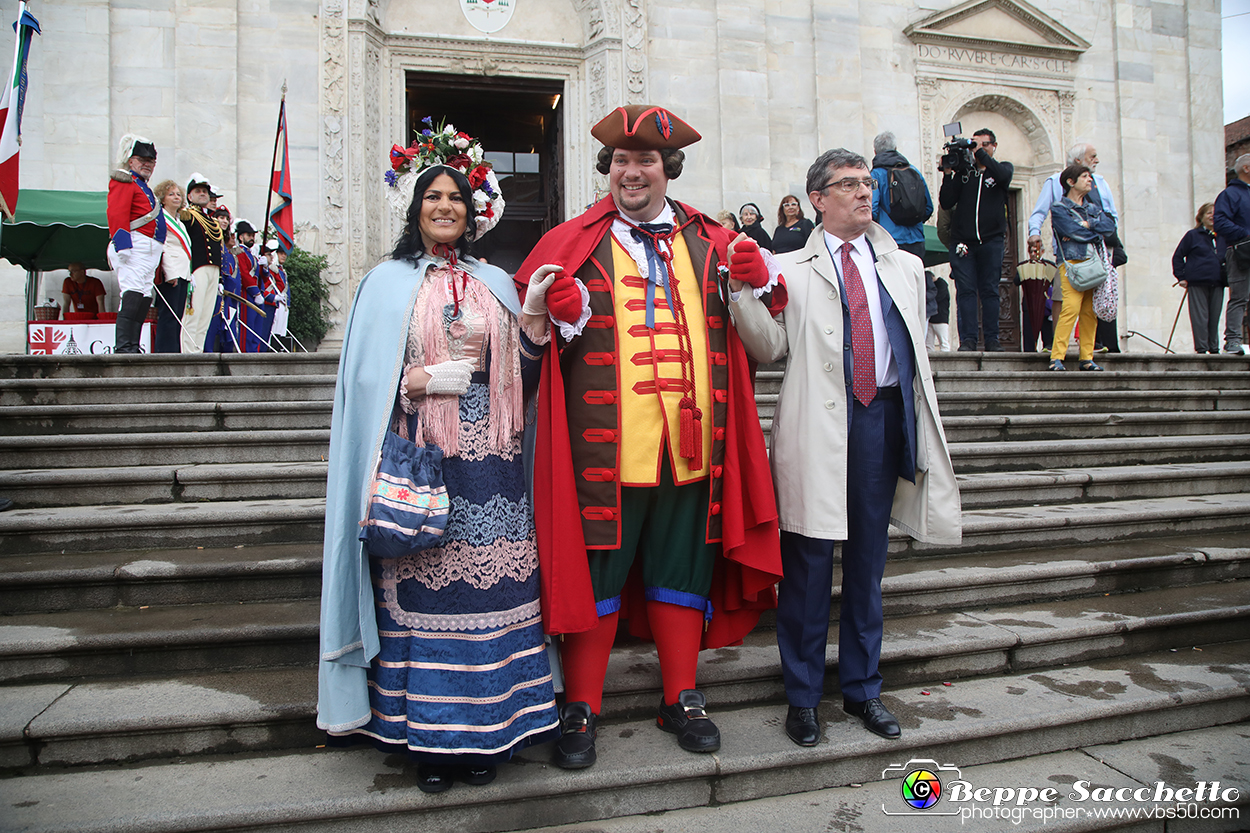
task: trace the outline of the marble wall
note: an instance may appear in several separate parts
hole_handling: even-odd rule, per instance
[[[565,214],[574,215],[606,182],[594,172],[588,126],[619,102],[665,103],[704,134],[670,193],[708,211],[757,201],[768,218],[786,193],[801,193],[807,167],[820,150],[842,145],[871,156],[871,137],[887,128],[897,134],[901,151],[928,172],[940,147],[942,123],[963,118],[967,132],[988,123],[1001,134],[1000,155],[1017,163],[1022,225],[1045,177],[1060,169],[1065,151],[1075,140],[1095,143],[1122,212],[1122,231],[1131,259],[1123,277],[1121,328],[1165,341],[1181,294],[1171,287],[1170,256],[1198,204],[1214,197],[1223,182],[1219,2],[1215,0],[1048,0],[1037,4],[1000,0],[981,5],[928,0],[516,0],[514,18],[489,37],[469,27],[455,0],[62,0],[31,5],[45,29],[32,51],[22,159],[23,186],[102,191],[117,140],[128,130],[148,135],[161,149],[156,178],[204,172],[226,193],[225,202],[255,223],[261,222],[280,86],[287,81],[296,218],[304,245],[330,256],[336,320],[341,321],[359,278],[384,254],[395,231],[379,195],[386,147],[402,133],[405,72],[430,71],[554,79],[564,82]],[[0,350],[23,350],[20,314],[22,272],[0,271]],[[0,19],[14,18],[16,0],[0,0]],[[1188,328],[1180,326],[1175,345],[1188,350]],[[1158,349],[1134,337],[1129,349]]]

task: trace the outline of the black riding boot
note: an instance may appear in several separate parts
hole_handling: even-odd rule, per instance
[[[134,354],[140,352],[139,342],[142,323],[151,300],[136,291],[127,291],[122,294],[121,303],[116,322],[115,354]]]

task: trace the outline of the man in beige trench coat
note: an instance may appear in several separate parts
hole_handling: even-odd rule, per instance
[[[872,178],[864,157],[839,148],[822,154],[807,172],[808,197],[824,219],[801,250],[777,256],[789,287],[789,306],[774,320],[749,291],[736,295],[730,309],[747,351],[764,362],[789,356],[773,422],[770,456],[780,513],[783,578],[779,586],[778,639],[789,706],[785,728],[793,742],[810,747],[821,739],[816,709],[823,693],[835,542],[843,541],[838,667],[844,710],[862,720],[867,729],[887,739],[900,737],[899,723],[880,700],[882,679],[878,669],[883,625],[881,590],[890,524],[926,543],[957,543],[961,536],[960,503],[925,347],[925,284],[921,259],[898,249],[891,236],[871,219]]]

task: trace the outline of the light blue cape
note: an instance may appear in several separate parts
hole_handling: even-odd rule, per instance
[[[379,649],[375,604],[367,557],[357,536],[367,508],[368,488],[393,409],[403,369],[408,330],[420,284],[427,269],[445,261],[422,257],[416,265],[404,260],[383,262],[368,273],[359,285],[345,328],[333,406],[326,500],[320,628],[318,728],[339,733],[364,725],[370,718],[366,671]],[[512,279],[500,269],[467,257],[460,265],[481,283],[515,316],[520,316],[520,303]]]

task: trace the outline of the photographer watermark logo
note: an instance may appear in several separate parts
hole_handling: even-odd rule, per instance
[[[948,764],[940,764],[930,759],[911,759],[905,764],[893,764],[882,771],[882,779],[886,780],[903,775],[900,788],[901,802],[893,807],[882,806],[883,813],[890,815],[923,815],[930,816],[958,814],[958,809],[935,809],[943,794],[943,778],[949,781],[962,779],[959,768]]]

